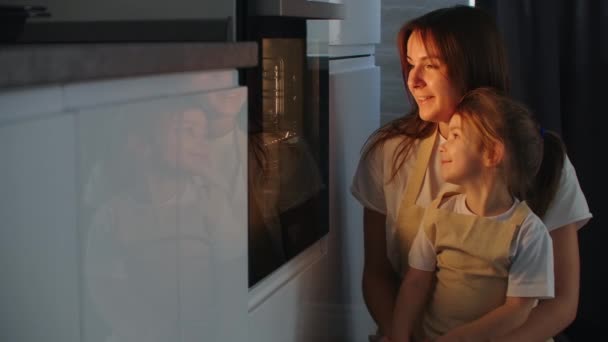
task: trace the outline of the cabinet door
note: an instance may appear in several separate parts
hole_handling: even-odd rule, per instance
[[[330,134],[330,166],[331,227],[332,238],[328,247],[329,258],[335,261],[336,265],[342,265],[340,269],[332,270],[331,274],[338,278],[329,283],[343,284],[340,293],[350,293],[347,303],[342,303],[344,310],[343,322],[348,329],[348,341],[361,341],[375,331],[375,325],[367,312],[362,296],[360,285],[363,267],[363,236],[362,207],[350,193],[350,185],[358,163],[362,146],[371,133],[379,127],[380,119],[379,87],[380,77],[380,68],[374,65],[372,56],[360,58],[338,59],[330,62],[330,111],[331,115]]]
[[[51,107],[48,99],[56,96],[46,91],[36,92],[36,98],[31,105],[22,102],[17,94],[11,97],[18,105],[13,108],[6,97],[0,98],[0,267],[2,274],[0,284],[0,341],[56,341],[75,342],[80,341],[79,328],[79,246],[77,226],[77,196],[75,142],[75,116],[65,112],[45,113],[25,113],[28,107]],[[61,94],[57,90],[56,98],[59,103]]]
[[[247,303],[246,110],[247,88],[236,86],[236,70],[141,77],[0,92],[0,271],[0,341],[36,342],[41,341],[84,342],[128,341],[244,341],[247,337]]]

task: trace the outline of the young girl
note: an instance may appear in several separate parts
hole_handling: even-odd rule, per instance
[[[499,32],[492,18],[479,9],[463,6],[458,6],[434,11],[408,22],[399,32],[398,42],[404,77],[414,107],[409,114],[386,125],[370,137],[353,180],[351,191],[364,207],[364,244],[363,295],[370,314],[378,325],[379,335],[390,335],[393,311],[401,276],[406,272],[409,247],[418,230],[425,209],[439,193],[455,189],[454,185],[444,181],[439,175],[440,164],[439,145],[448,135],[448,123],[458,102],[466,92],[479,87],[492,87],[502,91],[508,91],[508,80],[505,49]],[[554,299],[542,301],[532,312],[528,320],[507,339],[511,341],[527,341],[544,340],[559,333],[574,319],[578,305],[579,265],[577,232],[591,217],[584,195],[581,190],[573,166],[565,155],[556,192],[547,208],[532,208],[549,229],[553,241],[556,291]],[[395,243],[397,230],[406,243],[399,245]],[[542,176],[535,183],[535,189],[543,189]],[[550,196],[540,190],[539,195]]]
[[[524,323],[537,299],[551,298],[554,294],[554,285],[551,238],[544,224],[521,199],[530,198],[530,186],[544,158],[553,165],[545,165],[547,173],[543,175],[551,186],[545,190],[550,194],[555,191],[564,152],[560,138],[549,132],[541,133],[527,110],[522,106],[488,88],[481,88],[466,94],[449,123],[448,140],[440,146],[441,174],[443,180],[461,186],[462,194],[450,193],[442,194],[426,209],[423,221],[409,252],[409,269],[400,288],[393,325],[393,341],[408,341],[413,333],[419,342],[423,335],[435,341],[454,339],[463,335],[480,342],[503,335]],[[434,274],[438,280],[427,305],[426,299],[431,291]],[[420,327],[417,331],[415,325],[426,304]],[[543,152],[543,138],[549,148]],[[545,202],[550,199],[545,197],[539,201]]]

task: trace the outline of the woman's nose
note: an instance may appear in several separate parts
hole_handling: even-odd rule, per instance
[[[424,85],[424,81],[422,78],[420,72],[421,74],[420,68],[416,67],[412,67],[409,72],[408,75],[408,87],[411,89],[415,89],[420,87]]]
[[[439,151],[440,153],[444,153],[446,151],[445,144],[446,146],[446,142],[442,142],[444,143],[441,143],[439,147]]]

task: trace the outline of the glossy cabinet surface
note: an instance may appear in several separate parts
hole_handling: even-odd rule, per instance
[[[0,302],[1,341],[237,341],[246,339],[247,329],[234,329],[234,325],[247,326],[246,138],[246,88],[236,86],[236,72],[224,71],[73,85],[49,88],[46,94],[55,90],[60,94],[58,111],[50,113],[39,112],[26,102],[42,99],[15,93],[0,95],[0,99],[13,99],[11,107],[0,101],[0,179],[1,207],[0,252],[3,274]],[[30,95],[41,94],[39,89]]]

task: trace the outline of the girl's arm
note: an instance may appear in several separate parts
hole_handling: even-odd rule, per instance
[[[386,216],[380,213],[364,207],[364,266],[362,283],[364,299],[370,314],[378,326],[380,335],[385,335],[390,337],[391,328],[393,319],[393,312],[399,284],[399,279],[397,275],[394,271],[387,256],[386,238],[385,234]]]
[[[553,241],[555,288],[555,298],[540,301],[539,305],[533,309],[528,319],[522,326],[505,336],[496,340],[501,342],[544,341],[558,334],[572,322],[576,316],[579,292],[579,257],[577,227],[574,223],[556,229],[550,232]]]
[[[434,341],[438,342],[457,341],[459,342],[478,341],[494,341],[497,337],[502,336],[522,325],[526,320],[533,307],[536,300],[535,298],[518,297],[507,297],[505,304],[495,309],[474,321],[454,329]]]
[[[433,276],[434,272],[425,271],[414,268],[409,268],[400,288],[396,304],[392,329],[392,337],[391,342],[409,342],[416,324],[419,320],[431,289]]]

